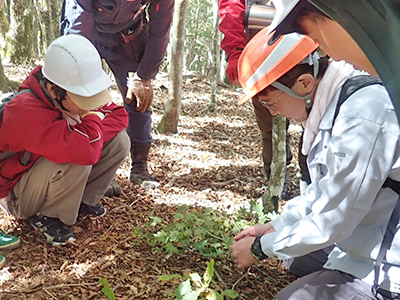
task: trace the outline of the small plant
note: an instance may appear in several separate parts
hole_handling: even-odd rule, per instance
[[[210,287],[210,284],[213,283],[214,270],[214,261],[212,258],[207,264],[207,268],[202,278],[198,273],[194,273],[190,274],[186,280],[179,285],[171,296],[176,296],[175,300],[224,300],[224,296],[234,299],[238,297],[238,293],[236,291],[228,289],[225,290],[220,293]],[[177,278],[181,278],[183,277],[177,274],[171,275],[163,275],[157,280],[162,281],[166,281]]]
[[[149,245],[154,246],[155,251],[163,251],[170,255],[178,253],[184,253],[187,249],[194,250],[204,256],[215,258],[227,254],[233,240],[233,236],[246,227],[256,224],[262,224],[274,217],[272,214],[264,215],[261,205],[255,200],[250,202],[250,212],[243,208],[234,214],[230,214],[219,212],[207,207],[202,212],[185,205],[180,206],[174,216],[174,221],[169,224],[163,224],[159,217],[150,217],[150,221],[143,226],[148,228],[155,227],[162,228],[155,233],[151,232],[141,236],[149,241]],[[131,235],[137,237],[139,233],[135,228]]]
[[[99,278],[99,282],[103,284],[104,286],[101,290],[109,300],[116,300],[114,292],[110,287],[106,279],[105,278],[101,278],[100,280]]]

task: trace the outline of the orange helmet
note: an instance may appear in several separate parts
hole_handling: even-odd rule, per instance
[[[239,59],[238,66],[239,81],[246,95],[237,103],[241,105],[266,88],[301,62],[317,49],[319,45],[306,36],[301,35],[294,33],[283,35],[272,45],[267,44],[273,34],[267,34],[268,26],[256,34],[248,43],[242,53]],[[280,85],[284,87],[283,90],[287,92],[284,86]]]

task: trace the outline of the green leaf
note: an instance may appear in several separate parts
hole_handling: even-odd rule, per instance
[[[150,217],[151,221],[150,225],[152,226],[156,226],[158,224],[162,223],[162,219],[158,217]]]
[[[222,295],[221,295],[216,291],[212,289],[208,289],[209,293],[206,297],[206,300],[224,300]]]
[[[114,291],[110,288],[108,283],[106,279],[105,278],[101,278],[100,280],[99,278],[99,282],[105,286],[100,290],[105,294],[105,295],[108,299],[113,300],[117,299],[115,297]]]
[[[207,268],[205,273],[204,274],[204,283],[208,286],[212,279],[214,275],[214,261],[212,258],[207,264]]]
[[[235,299],[239,296],[238,292],[237,292],[233,290],[227,289],[228,290],[224,290],[221,294],[223,296],[227,296],[233,299]]]
[[[169,238],[169,234],[166,232],[162,230],[153,235],[157,240],[160,243],[164,244],[168,242]]]
[[[193,273],[189,275],[189,276],[191,280],[196,286],[200,288],[203,287],[202,279],[201,278],[199,274],[197,273]]]
[[[174,218],[174,219],[179,220],[181,220],[185,218],[185,215],[183,213],[177,212],[179,213],[175,213]]]
[[[177,247],[176,247],[171,243],[167,243],[165,246],[165,250],[167,254],[175,254],[179,252]]]
[[[178,274],[163,274],[165,275],[161,275],[158,279],[158,281],[167,281],[178,278],[182,278],[182,276]]]
[[[199,296],[201,293],[201,291],[193,291],[185,295],[182,299],[183,300],[197,300]]]
[[[175,291],[176,297],[177,295],[178,300],[182,300],[185,295],[189,294],[192,290],[191,286],[190,279],[187,279],[187,280],[181,283]]]
[[[180,232],[176,230],[172,230],[169,235],[169,240],[172,241],[178,241],[180,236]]]

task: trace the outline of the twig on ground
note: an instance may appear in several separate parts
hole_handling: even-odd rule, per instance
[[[119,206],[111,210],[110,213],[117,211],[118,209],[126,207],[129,208],[132,204],[128,205],[125,205]]]
[[[201,229],[205,231],[210,235],[215,238],[220,239],[218,240],[224,241],[224,239],[220,237],[213,234],[209,231],[204,228],[201,227]]]
[[[241,276],[232,286],[232,290],[235,290],[236,285],[244,278],[247,276],[247,272]]]
[[[247,183],[243,181],[238,179],[239,178],[235,178],[227,181],[221,182],[211,182],[212,185],[222,186],[230,184],[235,181],[239,182],[245,185],[246,183],[247,185]]]
[[[225,287],[226,288],[227,288],[227,284],[226,283],[222,278],[216,268],[214,271],[214,272],[219,282],[223,284]]]
[[[211,182],[212,185],[222,186],[227,185],[235,181],[236,179],[237,178],[229,180],[228,181],[220,182]]]
[[[165,186],[170,186],[170,187],[174,185],[174,184],[178,178],[177,176],[173,176],[171,179]]]
[[[45,288],[42,288],[44,292],[45,292],[53,299],[57,299],[57,300],[59,299],[52,294]]]
[[[97,285],[101,284],[97,282],[95,283],[87,283],[71,284],[63,284],[59,285],[51,286],[46,287],[45,289],[53,289],[66,287],[81,286],[86,286]]]

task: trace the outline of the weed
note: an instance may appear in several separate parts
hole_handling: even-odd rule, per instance
[[[212,258],[207,264],[207,268],[202,278],[198,273],[192,273],[175,289],[174,293],[169,296],[175,296],[175,300],[223,300],[225,296],[234,299],[238,297],[238,293],[236,291],[228,289],[225,290],[220,293],[210,287],[211,283],[213,283],[214,270],[214,261]],[[166,281],[177,278],[182,278],[182,276],[178,274],[174,274],[170,275],[163,275],[157,280],[162,281]]]

